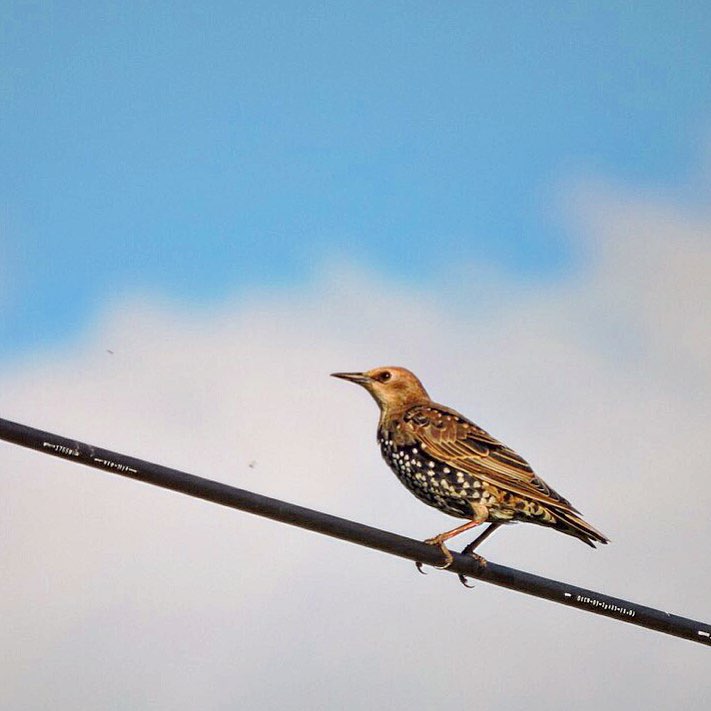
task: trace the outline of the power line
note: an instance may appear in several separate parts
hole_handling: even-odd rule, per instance
[[[386,531],[234,487],[215,481],[59,436],[0,418],[0,439],[48,454],[226,506],[310,530],[425,564],[438,565],[442,558],[439,548]],[[448,571],[611,618],[711,646],[711,625],[706,624],[589,590],[489,562],[484,567],[471,557],[453,552],[454,561]]]

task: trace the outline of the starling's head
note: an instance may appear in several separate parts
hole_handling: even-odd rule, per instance
[[[377,402],[381,410],[385,413],[396,412],[417,404],[429,401],[429,396],[419,380],[414,374],[405,368],[388,366],[376,368],[362,373],[333,373],[332,376],[357,383],[365,388]]]

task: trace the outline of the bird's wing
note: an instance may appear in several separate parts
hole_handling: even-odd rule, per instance
[[[481,480],[499,488],[555,508],[578,513],[569,502],[552,489],[534,473],[529,464],[518,454],[459,413],[446,407],[432,403],[415,407],[408,411],[404,417],[405,426],[411,430],[412,434],[424,444],[427,452],[432,456],[459,470],[465,471]]]

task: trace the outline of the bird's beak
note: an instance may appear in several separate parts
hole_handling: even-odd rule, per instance
[[[331,376],[337,378],[347,380],[356,383],[360,384],[364,384],[370,382],[371,378],[364,373],[352,372],[343,372],[339,373],[332,373]]]

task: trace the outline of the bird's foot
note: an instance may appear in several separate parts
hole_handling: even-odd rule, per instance
[[[435,536],[435,537],[427,539],[424,542],[429,545],[437,546],[442,552],[444,557],[444,564],[440,566],[433,566],[442,570],[446,569],[453,563],[453,556],[444,543],[440,536]],[[424,565],[420,562],[416,562],[416,566],[419,572],[423,574],[426,574],[422,566]]]
[[[466,547],[462,552],[462,553],[470,556],[476,560],[479,566],[480,570],[487,566],[487,560],[481,556],[477,554],[466,550]],[[466,575],[461,574],[458,576],[461,583],[466,587],[471,589],[475,587],[475,584],[470,584]]]

